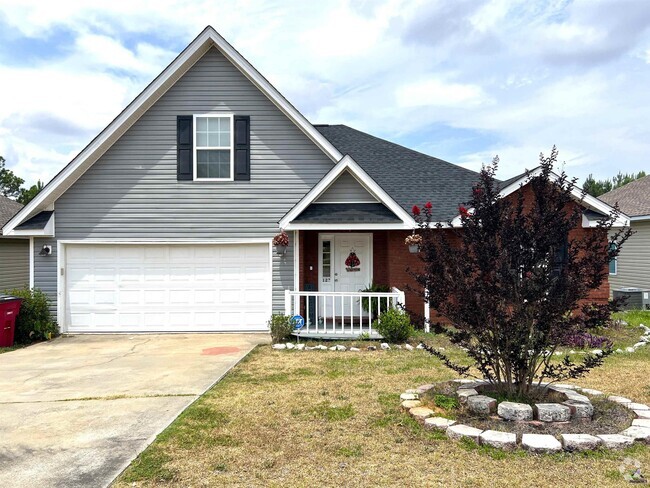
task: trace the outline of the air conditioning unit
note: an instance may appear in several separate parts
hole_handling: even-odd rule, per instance
[[[626,297],[627,301],[623,308],[625,310],[650,310],[650,290],[632,287],[626,287],[614,290],[613,291],[613,298]]]

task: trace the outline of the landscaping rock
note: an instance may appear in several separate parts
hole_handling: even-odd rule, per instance
[[[304,350],[305,348],[305,344],[297,344],[296,347],[297,350]]]
[[[587,403],[577,402],[573,400],[568,400],[562,403],[571,409],[571,417],[577,419],[590,419],[593,415],[594,409],[592,403]]]
[[[401,405],[404,409],[409,410],[412,408],[418,407],[422,405],[422,402],[418,400],[406,400],[401,403]]]
[[[573,390],[580,389],[576,386],[577,385],[556,383],[556,384],[553,385],[554,387],[563,389],[564,390]]]
[[[479,438],[480,440],[480,444],[485,445],[504,450],[514,450],[517,446],[517,438],[516,434],[512,433],[488,430],[481,433]]]
[[[603,353],[604,352],[600,349],[595,349],[591,351],[592,354],[597,355],[602,355]]]
[[[341,345],[336,345],[335,347],[337,351],[345,351],[348,349],[345,346]]]
[[[471,396],[478,395],[478,393],[476,390],[471,388],[466,388],[468,389],[458,389],[457,391],[457,395],[460,403],[463,404],[467,403],[467,398]]]
[[[632,346],[634,350],[635,350],[646,345],[646,343],[644,342],[637,342]]]
[[[409,414],[413,417],[418,420],[423,420],[433,415],[434,411],[426,407],[419,406],[410,409]]]
[[[419,395],[415,393],[403,393],[400,395],[400,399],[403,400],[417,400],[419,399]]]
[[[405,349],[409,351],[413,351],[414,349],[414,347],[409,344],[405,344],[404,347]]]
[[[602,396],[604,393],[602,391],[594,389],[584,388],[579,389],[584,393],[589,395],[596,396]]]
[[[375,346],[368,346],[367,349],[369,351],[376,351],[377,349],[377,347]]]
[[[612,395],[611,395],[606,398],[609,400],[618,403],[623,404],[629,403],[633,402],[629,399],[624,397]]]
[[[400,345],[394,345],[393,347],[398,350],[401,350],[402,348],[402,346]]]
[[[621,349],[619,348],[615,350],[615,353],[623,353],[625,352]]]
[[[480,435],[483,431],[480,429],[461,424],[456,424],[447,428],[446,433],[449,438],[458,440],[464,437],[469,438],[473,440],[478,444]]]
[[[473,395],[466,398],[467,405],[469,410],[475,413],[482,415],[488,415],[496,411],[497,403],[496,399],[483,395]]]
[[[499,404],[497,408],[498,415],[505,420],[514,421],[528,421],[533,419],[533,411],[531,406],[526,404],[510,402],[505,401]]]
[[[284,344],[273,344],[272,348],[276,350],[282,350],[286,349],[286,345]]]
[[[629,447],[634,444],[634,439],[628,436],[617,434],[602,434],[596,436],[601,439],[603,447],[610,449],[623,449]]]
[[[445,417],[430,417],[425,419],[424,424],[425,428],[434,429],[445,431],[452,425],[456,424],[456,421],[444,418]]]
[[[536,419],[545,422],[565,422],[570,420],[571,416],[571,410],[569,406],[556,403],[540,403],[535,405],[534,410]]]
[[[421,343],[417,345],[416,348],[417,349],[424,349],[424,345]]]
[[[631,353],[635,352],[635,349],[632,347],[626,347],[626,352]]]
[[[389,344],[387,343],[381,343],[380,346],[382,350],[390,350],[391,348]]]
[[[562,449],[562,445],[556,438],[551,435],[539,434],[523,434],[521,444],[522,448],[534,453],[551,453],[560,452]]]
[[[595,450],[600,445],[602,441],[600,438],[586,434],[561,434],[562,444],[564,449],[571,452],[580,451]]]
[[[634,412],[637,418],[644,419],[650,419],[650,411],[646,410],[634,410]]]
[[[416,393],[422,394],[425,393],[433,388],[434,388],[435,385],[431,384],[425,384],[427,385],[422,385],[417,388],[416,389]]]
[[[359,348],[355,347],[350,347],[350,351],[353,352],[359,352],[360,350]]]
[[[313,346],[314,347],[310,346],[306,346],[305,349],[307,351],[309,351],[317,349],[317,347]]]
[[[317,347],[316,345],[316,349],[321,350],[326,350],[328,349],[327,346],[322,345],[318,345]]]
[[[295,347],[296,346],[292,343],[286,343],[286,348],[289,349],[294,349]]]
[[[650,428],[650,419],[634,419],[632,423],[632,426],[634,426]]]
[[[642,411],[650,410],[650,406],[649,408],[648,405],[637,403],[632,402],[624,404],[628,409]]]
[[[329,348],[330,351],[335,351],[337,350],[337,346],[332,346],[330,347]]]
[[[582,403],[586,403],[590,404],[591,403],[590,399],[586,396],[573,391],[567,390],[564,391],[565,396],[566,394],[567,400],[571,400],[575,402]]]
[[[637,441],[643,441],[650,444],[650,428],[637,426],[632,426],[619,433],[632,438]]]

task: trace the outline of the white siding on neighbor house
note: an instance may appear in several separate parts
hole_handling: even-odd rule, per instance
[[[4,291],[29,286],[29,239],[18,239],[0,238],[0,295]]]
[[[610,290],[617,289],[623,287],[637,287],[645,289],[650,289],[650,221],[638,221],[632,223],[632,229],[635,233],[622,247],[617,264],[617,275],[609,275]]]
[[[226,240],[271,239],[278,231],[278,222],[335,164],[263,94],[214,47],[209,51],[163,96],[82,176],[55,202],[56,240],[102,239],[185,240]],[[211,182],[176,181],[176,116],[220,112],[250,116],[251,138],[251,181]],[[273,254],[273,310],[283,310],[284,290],[293,287],[293,266],[292,245],[283,259]],[[35,283],[56,298],[56,255],[35,262]],[[35,240],[35,249],[40,249],[44,241]]]
[[[328,189],[313,202],[316,203],[376,203],[378,200],[367,191],[356,179],[349,171],[345,171],[333,182]]]

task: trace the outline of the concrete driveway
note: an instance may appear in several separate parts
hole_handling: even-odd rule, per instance
[[[0,355],[0,487],[105,487],[172,421],[191,403],[218,380],[257,344],[268,341],[267,335],[241,334],[171,334],[167,335],[95,335],[65,337]]]

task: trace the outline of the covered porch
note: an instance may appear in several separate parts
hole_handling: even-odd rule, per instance
[[[377,229],[360,231],[306,230],[294,232],[294,253],[297,289],[285,290],[285,315],[302,315],[305,325],[297,335],[304,338],[323,339],[348,339],[362,336],[375,339],[382,338],[373,326],[373,320],[379,320],[382,313],[390,308],[403,307],[413,312],[427,316],[428,309],[417,295],[407,290],[407,284],[413,282],[407,271],[408,267],[414,268],[421,264],[416,254],[411,254],[403,241],[410,231]]]

